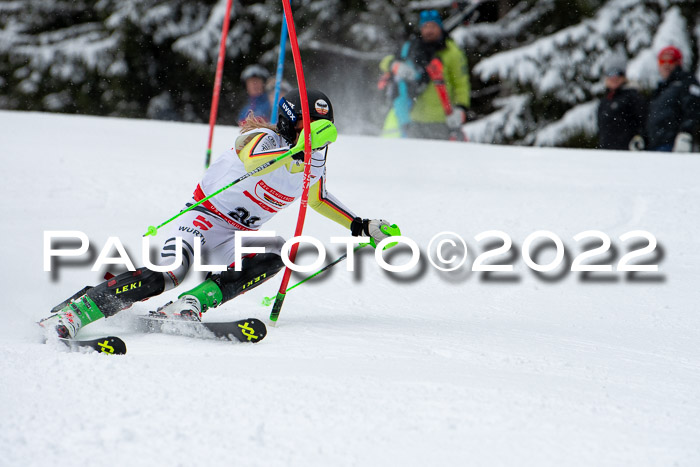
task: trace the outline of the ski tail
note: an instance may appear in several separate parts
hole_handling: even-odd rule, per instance
[[[163,317],[152,313],[152,314],[137,317],[137,331],[149,333],[162,333],[202,338],[210,338],[211,334],[218,338],[224,338],[228,340],[237,340],[241,342],[258,343],[267,336],[267,328],[263,322],[254,318],[223,322],[205,322],[193,320]]]

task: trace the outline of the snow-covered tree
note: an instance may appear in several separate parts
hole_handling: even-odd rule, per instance
[[[0,0],[0,108],[67,112],[198,121],[207,121],[226,0]],[[595,104],[603,89],[602,68],[613,55],[628,58],[628,76],[649,91],[657,80],[655,54],[663,45],[676,44],[684,53],[686,65],[700,72],[697,53],[700,38],[700,11],[697,0],[497,0],[505,15],[495,23],[476,23],[457,28],[451,35],[465,50],[471,63],[475,107],[483,117],[465,127],[472,141],[548,145],[593,145],[595,141]],[[438,8],[446,15],[477,0],[292,0],[308,85],[324,88],[343,111],[338,113],[339,125],[345,131],[376,133],[389,106],[376,89],[379,59],[395,50],[414,28],[418,9]],[[258,61],[273,72],[277,59],[279,35],[283,18],[281,0],[233,1],[218,122],[232,124],[246,94],[238,76],[245,66]],[[287,80],[294,83],[295,75],[290,56],[284,73]],[[499,96],[485,98],[481,88],[501,90]]]
[[[0,107],[143,117],[148,109],[155,113],[150,117],[197,120],[202,110],[191,97],[206,94],[205,76],[188,57],[173,50],[173,44],[181,37],[195,34],[204,28],[211,11],[203,2],[189,2],[178,0],[163,1],[103,0],[97,2],[29,0],[0,4],[0,57],[1,71]]]
[[[207,120],[226,0],[98,0],[24,0],[0,2],[0,108],[55,111],[200,121]],[[329,73],[349,77],[348,59],[363,64],[377,61],[381,50],[397,40],[403,27],[402,2],[358,1],[349,6],[340,0],[294,0],[293,5],[308,75],[325,79]],[[265,0],[261,2],[234,2],[227,44],[224,85],[219,113],[221,122],[231,122],[245,94],[239,79],[240,72],[248,64],[261,60],[272,71],[276,62],[283,7],[279,0]],[[290,81],[295,77],[290,58],[286,73]]]
[[[656,65],[656,53],[666,45],[675,44],[684,54],[686,67],[698,69],[697,45],[700,22],[700,8],[695,0],[610,0],[601,4],[592,15],[575,24],[555,30],[544,36],[532,33],[560,9],[572,7],[555,0],[520,2],[510,13],[496,23],[476,25],[459,30],[455,36],[468,49],[481,47],[489,55],[480,61],[472,71],[484,81],[492,80],[501,83],[504,96],[494,101],[496,111],[482,120],[466,126],[471,141],[544,145],[594,145],[597,137],[596,113],[597,101],[603,90],[603,70],[606,63],[615,57],[628,59],[627,77],[648,91],[654,88],[659,78]],[[496,48],[502,49],[493,55],[487,52]]]

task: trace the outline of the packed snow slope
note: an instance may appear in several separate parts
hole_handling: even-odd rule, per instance
[[[141,265],[141,234],[180,211],[202,174],[207,128],[203,125],[0,111],[3,177],[2,216],[2,323],[0,337],[0,464],[6,466],[111,464],[116,465],[278,465],[700,466],[700,254],[697,241],[700,227],[699,155],[635,153],[495,146],[432,141],[386,140],[341,134],[328,152],[328,189],[362,217],[389,219],[420,247],[421,263],[406,273],[385,273],[369,251],[358,255],[354,274],[341,263],[326,274],[289,292],[278,323],[263,342],[254,345],[179,336],[138,334],[132,327],[133,315],[155,308],[202,278],[194,273],[181,288],[81,330],[83,336],[118,335],[126,341],[129,354],[119,357],[68,351],[57,342],[42,343],[35,322],[53,306],[87,284],[97,284],[108,268],[91,272],[92,263],[110,236],[119,237],[136,264]],[[51,230],[82,230],[91,240],[92,256],[59,261],[52,272],[43,271],[43,234]],[[440,272],[426,260],[430,238],[446,230],[460,235],[469,247],[467,261],[454,272]],[[281,276],[205,315],[206,320],[269,316],[260,302],[277,291]],[[574,241],[575,234],[596,229],[611,238],[611,250],[582,263],[612,264],[613,272],[571,272],[571,263],[581,252],[602,245],[595,237]],[[623,255],[649,242],[641,238],[621,240],[619,236],[639,229],[653,234],[659,245],[629,263],[658,264],[659,272],[625,273],[616,270]],[[476,241],[477,234],[499,229],[513,240],[509,251],[484,262],[514,265],[513,272],[472,272],[475,257],[504,243],[494,237]],[[566,253],[560,268],[537,274],[522,258],[525,249],[539,265],[556,259],[552,241],[541,238],[525,248],[528,235],[546,229],[561,238]],[[310,210],[304,231],[327,245],[329,261],[343,252],[328,239],[347,232]],[[264,227],[290,238],[298,209],[298,203]],[[237,128],[217,127],[214,154],[232,146]],[[393,264],[406,264],[411,251],[404,247],[386,258]],[[444,245],[443,258],[452,258],[460,249]]]

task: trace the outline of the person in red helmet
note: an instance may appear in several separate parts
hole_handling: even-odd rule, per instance
[[[682,68],[683,57],[681,52],[676,46],[669,46],[662,49],[658,55],[658,68],[661,79],[656,89],[651,96],[646,124],[646,147],[652,151],[692,152],[693,148],[693,138],[700,125],[700,85],[693,75]]]

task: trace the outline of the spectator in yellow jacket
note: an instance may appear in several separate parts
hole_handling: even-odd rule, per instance
[[[465,55],[443,29],[441,17],[436,10],[425,10],[420,13],[419,26],[420,36],[404,43],[397,54],[387,56],[380,62],[380,68],[391,81],[391,93],[394,103],[385,123],[384,132],[385,136],[404,136],[411,137],[448,139],[451,131],[457,130],[466,122],[470,103],[470,87],[467,60]],[[447,115],[436,88],[426,71],[426,67],[435,57],[442,63],[444,80],[453,114]]]

